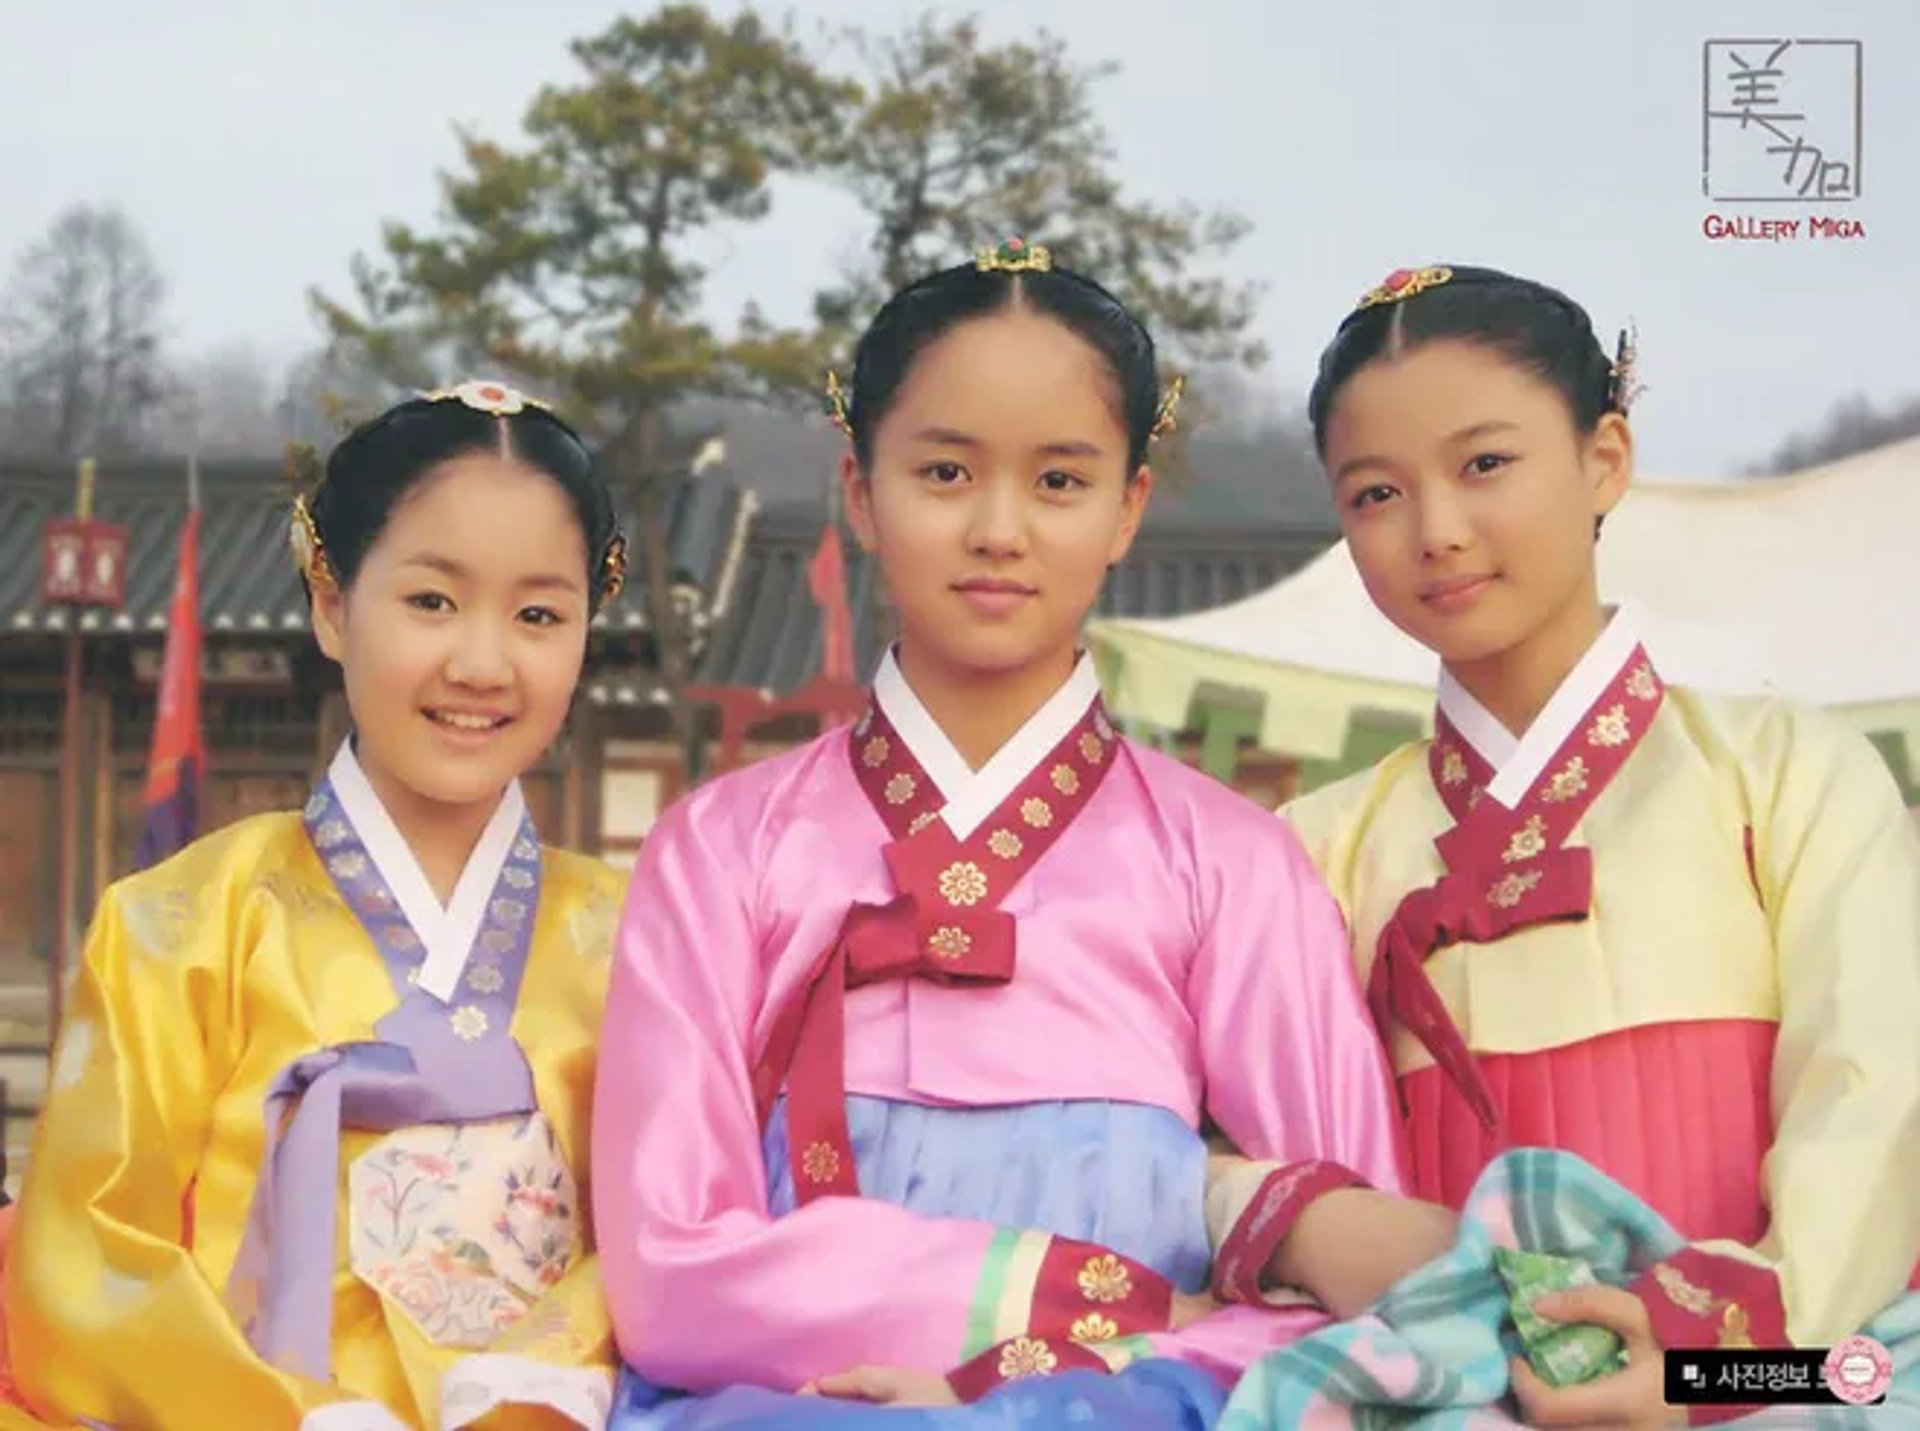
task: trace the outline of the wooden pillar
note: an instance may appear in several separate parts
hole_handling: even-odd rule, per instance
[[[314,777],[316,783],[351,730],[351,715],[344,692],[329,692],[323,696],[316,725],[318,733]]]
[[[599,783],[601,767],[600,753],[601,739],[600,723],[592,703],[582,701],[575,709],[567,736],[567,757],[563,772],[562,797],[562,843],[566,849],[599,854],[597,833],[591,851],[588,846],[589,805],[599,803],[592,797]]]
[[[116,862],[118,805],[117,771],[114,755],[113,706],[111,691],[96,692],[89,702],[92,719],[94,784],[90,904],[97,907],[108,885],[120,874]]]

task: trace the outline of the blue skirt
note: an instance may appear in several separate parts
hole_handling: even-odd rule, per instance
[[[1211,1258],[1204,1213],[1207,1148],[1198,1133],[1165,1109],[1104,1102],[1041,1103],[994,1109],[944,1109],[856,1096],[848,1100],[849,1126],[864,1194],[930,1216],[975,1220],[1100,1244],[1154,1269],[1182,1291],[1200,1292],[1207,1284]],[[1210,1431],[1221,1415],[1228,1393],[1211,1375],[1168,1359],[1147,1359],[1110,1376],[1078,1371],[1011,1382],[967,1407],[904,1409],[740,1386],[697,1397],[653,1386],[627,1368],[621,1375],[609,1431],[832,1431],[841,1427],[896,1431],[973,1431],[977,1428],[1085,1428],[1094,1431]],[[772,1213],[783,1216],[795,1206],[782,1104],[770,1121],[763,1144]]]

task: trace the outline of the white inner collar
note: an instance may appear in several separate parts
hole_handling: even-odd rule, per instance
[[[972,770],[908,684],[890,648],[880,664],[873,681],[875,702],[946,802],[940,815],[956,838],[965,840],[985,821],[1084,716],[1101,691],[1092,656],[1083,652],[1067,680],[977,772]]]
[[[1636,612],[1624,605],[1614,609],[1605,627],[1522,736],[1515,736],[1443,667],[1438,693],[1438,706],[1461,735],[1495,772],[1485,793],[1508,809],[1515,808],[1609,683],[1618,675],[1641,638]]]
[[[417,986],[443,1002],[451,1001],[477,941],[490,896],[496,886],[525,812],[524,796],[518,781],[509,785],[470,856],[448,905],[442,906],[416,858],[360,766],[349,737],[337,753],[327,773],[337,799],[425,951]]]

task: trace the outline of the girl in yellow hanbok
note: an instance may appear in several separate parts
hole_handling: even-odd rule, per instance
[[[593,1054],[620,888],[613,870],[539,845],[517,781],[561,732],[580,675],[592,612],[618,589],[626,550],[587,448],[559,419],[505,387],[472,384],[404,402],[343,440],[291,529],[322,651],[341,666],[354,728],[304,810],[240,820],[108,890],[91,930],[58,1049],[5,1270],[6,1325],[19,1404],[0,1423],[158,1428],[599,1427],[610,1403],[612,1351],[583,1195]]]
[[[1664,1424],[1664,1350],[1835,1347],[1895,1309],[1879,1330],[1920,1321],[1920,1302],[1900,1302],[1920,1255],[1920,845],[1891,774],[1870,743],[1832,716],[1765,696],[1728,696],[1667,684],[1628,607],[1602,603],[1597,534],[1633,478],[1634,345],[1625,334],[1610,359],[1582,306],[1544,283],[1457,264],[1399,271],[1363,297],[1324,353],[1308,411],[1354,564],[1378,610],[1441,661],[1434,734],[1286,808],[1340,903],[1402,1093],[1410,1179],[1418,1196],[1460,1207],[1492,1161],[1514,1148],[1574,1154],[1671,1225],[1683,1245],[1620,1286],[1588,1287],[1535,1309],[1555,1321],[1604,1325],[1626,1345],[1625,1366],[1582,1385],[1550,1386],[1523,1360],[1512,1368],[1520,1413],[1530,1426]],[[1742,1408],[1693,1407],[1695,1424]]]

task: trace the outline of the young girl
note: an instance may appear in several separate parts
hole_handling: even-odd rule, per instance
[[[1712,697],[1664,685],[1629,611],[1602,607],[1595,578],[1596,534],[1632,476],[1632,349],[1609,361],[1581,307],[1553,289],[1485,269],[1431,268],[1393,276],[1349,316],[1323,358],[1309,409],[1353,558],[1378,609],[1443,660],[1436,736],[1295,803],[1287,810],[1350,918],[1357,959],[1391,1048],[1409,1118],[1411,1171],[1417,1193],[1457,1206],[1489,1159],[1507,1146],[1548,1146],[1576,1153],[1636,1193],[1695,1243],[1626,1291],[1600,1290],[1564,1301],[1559,1316],[1610,1325],[1629,1339],[1629,1369],[1588,1386],[1552,1391],[1518,1363],[1515,1383],[1530,1424],[1643,1424],[1662,1413],[1662,1347],[1833,1345],[1900,1296],[1920,1254],[1920,844],[1888,771],[1870,745],[1829,718],[1770,699]]]
[[[1268,1289],[1284,1283],[1338,1306],[1366,1299],[1452,1238],[1451,1215],[1400,1199],[1389,1088],[1335,910],[1289,831],[1225,787],[1116,735],[1077,637],[1109,568],[1127,553],[1149,496],[1148,440],[1168,419],[1148,333],[1110,294],[1017,241],[895,294],[859,343],[849,393],[828,387],[851,445],[841,479],[855,533],[879,561],[901,624],[860,722],[706,786],[667,812],[644,845],[618,941],[596,1100],[594,1202],[615,1329],[628,1367],[616,1427],[832,1425],[873,1416],[1141,1427],[1208,1425],[1240,1367],[1327,1318]],[[1217,1310],[1210,1298],[1204,1112],[1257,1155],[1290,1165],[1262,1190],[1258,1232],[1230,1249],[1220,1293],[1252,1304]],[[937,1408],[988,1396],[989,1410]]]
[[[402,403],[342,441],[292,530],[321,649],[342,668],[354,729],[303,812],[254,816],[109,889],[91,931],[55,1063],[7,1267],[6,1306],[13,1365],[27,1405],[57,1425],[292,1427],[602,1426],[612,1390],[612,1348],[584,1206],[588,1099],[619,885],[601,864],[539,846],[517,781],[561,731],[580,672],[591,613],[620,583],[624,548],[587,449],[561,421],[506,388],[475,384]]]

